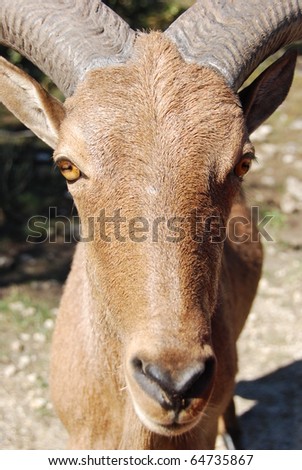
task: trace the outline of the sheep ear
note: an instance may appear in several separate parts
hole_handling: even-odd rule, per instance
[[[8,62],[4,58],[0,57],[0,100],[15,116],[53,149],[56,147],[58,139],[58,132],[65,113],[62,103],[47,93],[37,82],[24,72]]]
[[[244,111],[248,133],[250,134],[258,127],[276,110],[286,97],[292,83],[297,57],[297,51],[293,50],[289,50],[279,59],[269,67],[250,85],[242,90],[239,95]]]

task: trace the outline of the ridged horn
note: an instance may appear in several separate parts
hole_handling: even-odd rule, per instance
[[[52,79],[66,97],[73,93],[77,84],[83,77],[88,70],[116,63],[124,63],[130,55],[134,40],[135,34],[123,20],[100,0],[1,0],[0,11],[0,43],[13,48],[27,58]]]
[[[164,32],[177,46],[184,59],[196,63],[213,68],[223,75],[231,88],[237,91],[245,80],[262,61],[282,47],[302,38],[302,0],[232,0],[199,0],[183,14]]]

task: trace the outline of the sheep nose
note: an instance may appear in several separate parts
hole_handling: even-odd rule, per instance
[[[190,403],[191,399],[198,398],[208,399],[212,386],[215,370],[216,359],[212,357],[205,360],[195,362],[194,364],[182,369],[164,368],[157,364],[138,358],[132,359],[132,365],[135,379],[143,390],[146,393],[160,404],[164,409],[168,410],[172,409],[176,410],[185,409]]]

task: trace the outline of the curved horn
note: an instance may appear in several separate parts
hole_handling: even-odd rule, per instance
[[[190,61],[213,68],[222,74],[231,88],[237,91],[245,80],[260,63],[283,46],[302,38],[302,0],[269,0],[265,2],[258,0],[199,0],[182,15],[166,30],[166,34],[175,43],[186,61]]]
[[[30,60],[52,79],[64,94],[68,96],[72,94],[77,84],[83,77],[88,70],[114,63],[125,62],[130,54],[134,40],[135,34],[126,23],[100,0],[1,0],[0,13],[0,43],[12,47]]]

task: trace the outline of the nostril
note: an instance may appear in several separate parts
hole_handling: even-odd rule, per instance
[[[183,387],[182,392],[182,397],[185,399],[202,398],[209,394],[213,382],[216,366],[216,361],[214,357],[210,357],[204,362],[203,367],[196,371]]]
[[[134,358],[132,361],[132,365],[135,371],[144,373],[143,369],[144,365],[143,366],[143,361],[138,358]]]
[[[161,385],[161,375],[158,368],[145,361],[138,358],[134,358],[131,362],[133,370],[133,374],[136,381],[143,391],[146,393],[161,405],[165,409],[170,409],[171,405],[168,397],[165,392],[165,389]],[[154,371],[157,370],[157,373]]]

